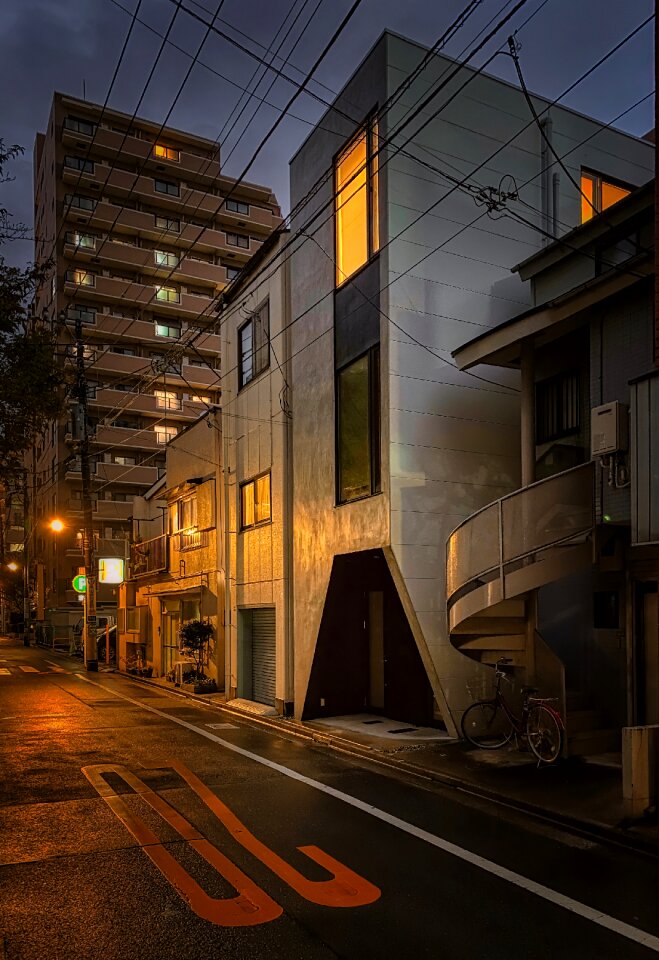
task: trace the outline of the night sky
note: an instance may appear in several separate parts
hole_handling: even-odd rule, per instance
[[[26,147],[24,158],[13,165],[14,182],[0,187],[0,205],[8,207],[15,219],[32,224],[32,148],[36,132],[45,128],[54,89],[103,103],[138,0],[2,0],[0,24],[0,137]],[[536,93],[553,98],[654,11],[654,0],[530,0],[496,39],[472,62],[477,65],[506,40],[510,30],[538,11],[521,31],[521,62],[527,84]],[[230,118],[243,92],[235,85],[248,86],[258,63],[221,37],[211,33],[199,57],[210,69],[197,63],[168,123],[215,140],[220,133],[225,174],[238,175],[294,89],[290,83],[278,78],[266,98],[275,106],[262,105],[245,130],[258,103],[252,100],[234,127]],[[283,46],[276,66],[291,53],[284,70],[299,81],[314,61],[352,3],[345,0],[224,0],[216,25],[249,49],[263,56],[286,17],[285,32],[300,9],[301,15]],[[311,89],[327,101],[339,89],[386,27],[430,46],[464,6],[467,0],[365,0],[316,74]],[[607,123],[654,88],[652,22],[563,102]],[[251,169],[247,178],[272,186],[284,210],[288,211],[288,161],[326,107],[303,93]],[[137,22],[109,102],[113,108],[133,113],[162,40],[147,27]],[[167,44],[138,114],[159,122],[164,119],[191,59]],[[169,0],[142,0],[139,18],[162,35],[175,14],[169,40],[184,50],[194,54],[206,28]],[[459,58],[487,21],[513,6],[513,0],[482,0],[481,7],[445,51]],[[654,126],[652,97],[617,123],[622,129],[641,135]],[[30,242],[4,246],[2,253],[10,263],[23,263],[32,253]],[[184,0],[184,5],[205,18],[216,11],[219,0]],[[509,57],[498,57],[490,71],[514,81],[514,67]],[[257,92],[264,97],[274,75],[261,73]],[[290,51],[311,16],[301,42]]]

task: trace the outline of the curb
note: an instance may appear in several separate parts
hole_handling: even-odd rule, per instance
[[[370,748],[350,740],[310,729],[299,721],[277,718],[259,717],[231,707],[225,703],[209,702],[202,697],[177,688],[171,689],[164,688],[164,692],[219,710],[237,719],[325,747],[336,753],[358,758],[403,774],[444,786],[456,791],[530,816],[549,825],[565,828],[585,838],[618,846],[654,858],[659,858],[659,841],[655,842],[644,837],[630,834],[626,828],[610,825],[600,821],[581,818],[547,809],[525,801],[510,797],[451,774],[444,773],[385,754],[377,754]],[[133,681],[163,690],[162,686],[151,679],[121,674]]]

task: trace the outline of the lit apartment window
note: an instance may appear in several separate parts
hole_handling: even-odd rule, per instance
[[[178,183],[159,179],[154,179],[154,187],[156,192],[178,197],[180,195],[180,191]]]
[[[240,267],[225,265],[226,273],[227,280],[232,281],[238,276],[241,271]]]
[[[249,215],[250,208],[248,204],[243,202],[230,199],[225,200],[225,207],[227,211],[245,215]]]
[[[192,296],[201,297],[212,297],[212,290],[209,288],[198,287],[194,287],[188,286],[186,289],[188,294]]]
[[[177,393],[164,390],[155,390],[154,395],[156,399],[156,406],[161,409],[169,409],[180,410],[182,407],[182,399]]]
[[[66,281],[81,286],[87,286],[91,287],[95,286],[95,274],[85,270],[79,269],[75,269],[66,271]]]
[[[79,209],[87,211],[94,211],[97,202],[94,198],[78,195],[69,195],[67,194],[65,198],[65,206]]]
[[[178,339],[181,335],[181,328],[179,325],[156,322],[155,329],[156,336],[167,338]]]
[[[64,120],[64,128],[82,135],[93,136],[95,132],[96,125],[90,121],[74,117],[66,117]]]
[[[197,497],[194,495],[177,501],[173,506],[173,510],[170,514],[173,522],[173,527],[172,532],[177,532],[189,530],[196,528],[197,524]]]
[[[205,404],[209,405],[211,401],[210,395],[190,395],[189,400],[192,402],[196,402]]]
[[[64,166],[81,172],[93,174],[94,172],[94,163],[89,160],[73,156],[65,156],[64,161]]]
[[[250,244],[250,237],[241,234],[226,232],[226,241],[227,245],[248,249]]]
[[[336,261],[337,265],[336,284],[340,285],[362,267],[379,248],[378,185],[377,137],[377,123],[372,119],[362,128],[335,160],[335,201]]]
[[[88,306],[79,305],[74,307],[69,306],[67,312],[67,318],[71,321],[79,320],[84,324],[95,324],[96,320],[96,308]]]
[[[582,171],[581,178],[581,222],[585,223],[596,215],[612,206],[630,194],[630,188],[603,178],[602,175],[592,172]]]
[[[579,374],[575,371],[569,371],[536,383],[536,442],[540,444],[555,441],[568,436],[579,433],[581,417],[580,413],[581,403]]]
[[[238,329],[239,355],[238,359],[239,375],[239,387],[242,388],[269,366],[269,301],[266,300],[254,313],[250,319]]]
[[[179,150],[173,148],[162,144],[154,144],[154,154],[157,158],[170,160],[178,162],[180,159],[180,154]]]
[[[154,255],[155,263],[160,266],[171,267],[175,267],[178,265],[179,261],[177,254],[171,252],[159,250],[154,250]]]
[[[160,301],[178,303],[180,302],[180,293],[176,288],[169,286],[161,285],[156,285],[156,299]]]
[[[166,217],[154,214],[156,227],[171,232],[180,233],[180,221],[177,219]]]
[[[90,249],[94,250],[96,246],[96,238],[94,235],[77,232],[67,232],[66,237],[66,242],[82,249]]]
[[[161,424],[156,424],[154,428],[157,443],[162,445],[166,444],[174,438],[177,434],[177,430],[176,426],[173,426]]]
[[[337,498],[340,503],[362,498],[378,492],[380,488],[380,398],[379,375],[379,347],[374,347],[361,357],[347,365],[337,372],[336,396],[337,446]]]
[[[271,517],[270,474],[269,472],[241,485],[241,529],[246,529],[270,521]]]
[[[131,466],[136,465],[137,461],[135,457],[131,456],[121,455],[113,455],[113,463],[123,466]]]

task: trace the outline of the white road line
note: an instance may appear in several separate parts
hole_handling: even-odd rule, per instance
[[[209,731],[118,692],[81,674],[75,674],[78,678],[102,689],[121,699],[192,731],[232,751],[332,797],[431,845],[498,878],[518,887],[621,936],[659,953],[659,938],[645,931],[628,924],[483,857],[334,788],[306,776],[222,739]]]
[[[0,675],[11,675],[11,671],[7,668],[0,668]]]
[[[19,665],[19,669],[24,672],[29,673],[39,673],[42,671],[40,671],[36,668],[31,666]]]

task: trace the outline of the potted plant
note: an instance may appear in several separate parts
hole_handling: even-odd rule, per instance
[[[182,652],[192,656],[195,662],[195,671],[193,677],[195,684],[194,693],[207,693],[214,692],[217,688],[215,682],[206,677],[203,666],[207,658],[207,653],[210,640],[213,635],[213,628],[210,623],[199,619],[186,622],[180,628],[179,636]]]

